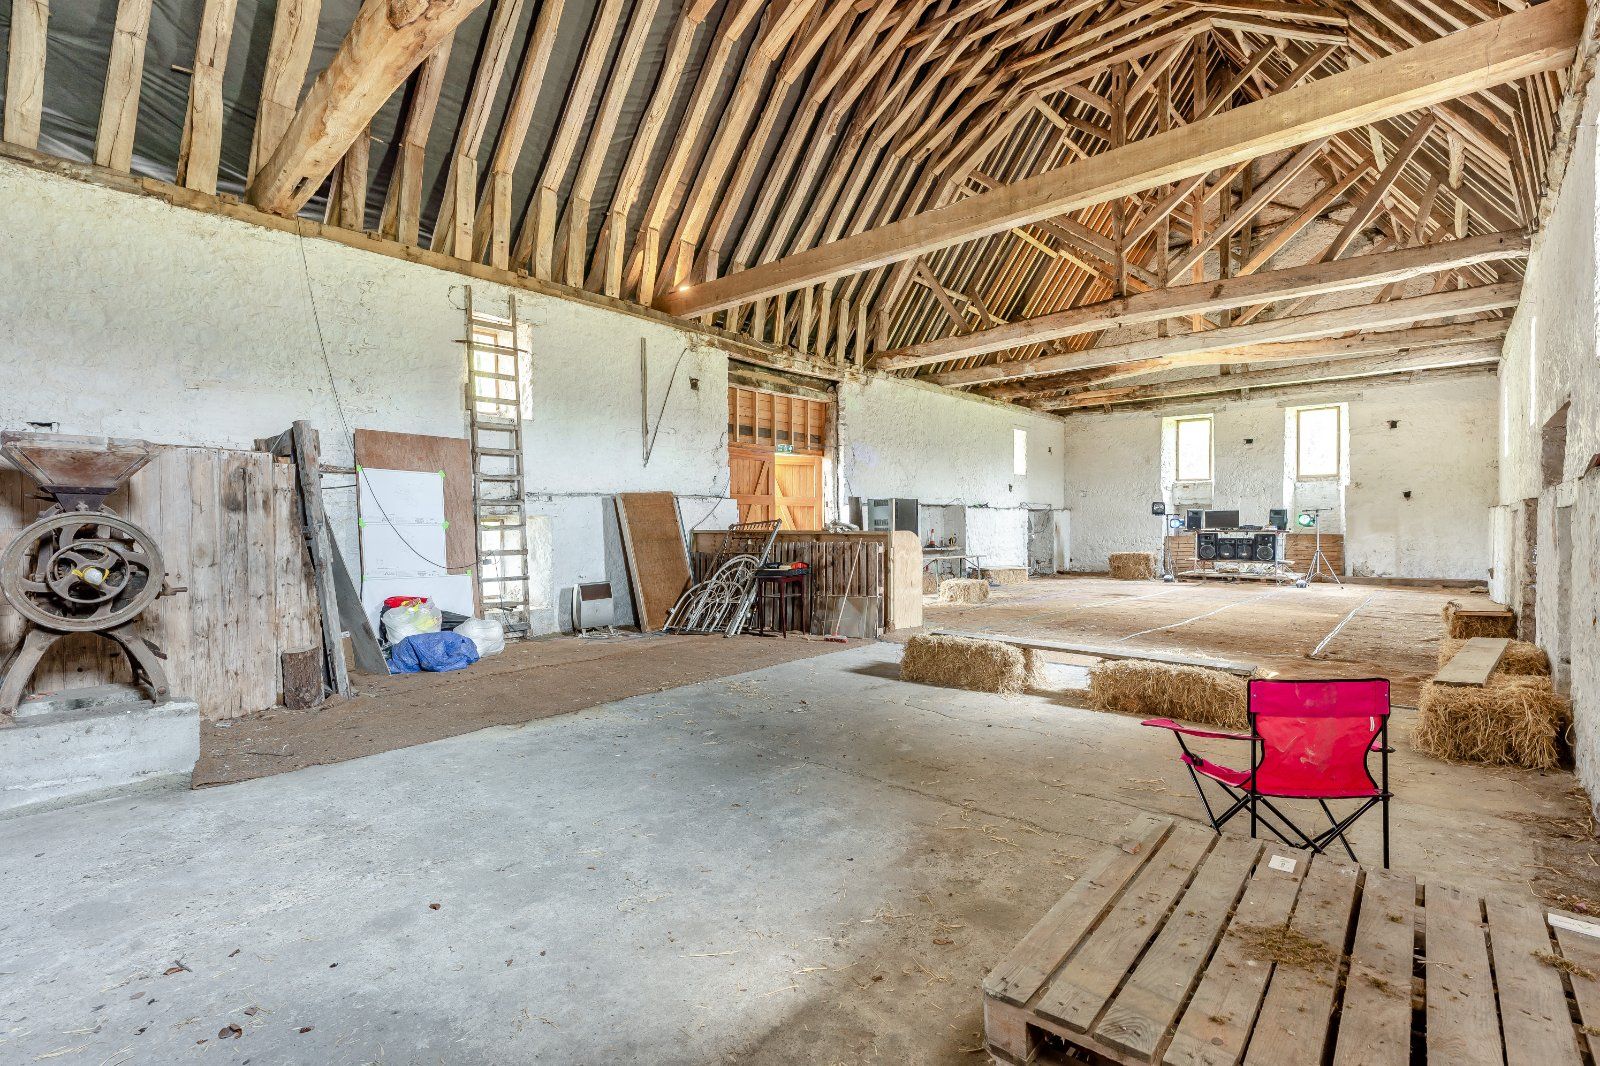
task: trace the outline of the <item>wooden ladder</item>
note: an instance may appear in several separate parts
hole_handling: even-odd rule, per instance
[[[501,621],[508,635],[525,635],[529,629],[530,589],[521,407],[521,360],[515,299],[510,297],[505,318],[482,316],[474,308],[471,286],[466,288],[467,354],[466,402],[471,438],[479,590],[483,615]]]

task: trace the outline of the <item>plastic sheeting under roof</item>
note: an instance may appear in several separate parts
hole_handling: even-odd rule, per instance
[[[92,160],[118,0],[57,1],[50,11],[40,151],[67,159]],[[205,0],[153,0],[140,97],[132,169],[134,173],[172,181],[179,154],[196,38]],[[224,117],[218,192],[243,195],[263,71],[277,7],[275,0],[239,0],[224,76]],[[570,0],[564,5],[548,70],[514,179],[519,218],[540,175],[544,155],[562,111],[565,90],[582,55],[597,6],[595,0]],[[443,195],[445,162],[465,103],[495,0],[480,6],[458,29],[428,144],[422,231],[426,239]],[[680,16],[679,4],[667,2],[658,7],[600,177],[589,234],[595,236],[627,153],[617,148],[630,142],[653,90],[670,32]],[[404,90],[396,92],[374,119],[367,227],[376,229],[394,158],[390,143],[401,109]],[[360,0],[323,0],[307,86],[332,59],[360,6]],[[520,13],[513,54],[500,85],[481,158],[487,158],[515,78],[517,64],[542,0],[526,0]],[[703,27],[681,84],[693,85],[711,32]],[[616,32],[608,64],[614,64],[631,3]],[[307,205],[306,214],[321,216],[322,196]],[[0,24],[9,38],[11,11],[0,12]],[[597,93],[584,122],[587,128],[600,101]],[[565,192],[577,161],[562,181]],[[716,11],[706,24],[716,25]]]

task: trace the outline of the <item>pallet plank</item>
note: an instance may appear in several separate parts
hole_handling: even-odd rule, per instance
[[[1587,973],[1600,975],[1600,926],[1590,920],[1552,911],[1548,919],[1562,957]],[[1600,1061],[1600,977],[1592,978],[1574,974],[1570,981],[1582,1028],[1582,1035],[1592,1060]]]
[[[1241,1060],[1273,969],[1249,956],[1241,929],[1281,926],[1288,921],[1308,866],[1305,854],[1278,849],[1263,856],[1196,991],[1182,1017],[1162,1060],[1168,1066],[1233,1066]]]
[[[1504,1061],[1488,952],[1479,898],[1451,886],[1429,884],[1425,891],[1425,910],[1427,1045],[1429,1060],[1460,1066],[1497,1066]]]
[[[1123,833],[1115,847],[1107,849],[983,982],[985,994],[1019,1005],[1027,1003],[1100,920],[1124,888],[1167,837],[1173,826],[1172,819],[1145,815],[1135,820]]]
[[[1264,845],[1258,841],[1235,837],[1222,838],[1202,863],[1190,887],[1179,900],[1173,914],[1106,1011],[1094,1034],[1099,1041],[1145,1059],[1152,1058],[1180,1013],[1247,882]]]
[[[1359,913],[1336,1040],[1334,1066],[1384,1066],[1389,1063],[1404,1064],[1409,1061],[1412,1014],[1413,957],[1416,933],[1416,884],[1414,878],[1385,870],[1366,871]]]
[[[1498,897],[1484,899],[1506,1056],[1507,1066],[1577,1066],[1581,1061],[1560,972],[1537,953],[1554,954],[1545,918],[1538,910]],[[1574,975],[1573,984],[1585,983],[1585,979]]]
[[[1285,1066],[1323,1063],[1338,984],[1338,964],[1294,965],[1276,964],[1244,1061],[1262,1066]],[[1360,867],[1340,865],[1321,857],[1312,861],[1290,922],[1290,928],[1342,955],[1354,914]]]
[[[1212,832],[1188,825],[1175,827],[1160,850],[1130,884],[1118,902],[1041,994],[1035,1006],[1037,1012],[1078,1032],[1089,1031],[1128,970],[1163,925],[1168,912],[1217,838]]]
[[[1507,638],[1474,637],[1469,639],[1434,677],[1435,684],[1455,686],[1482,687],[1499,664],[1508,649],[1509,642]]]

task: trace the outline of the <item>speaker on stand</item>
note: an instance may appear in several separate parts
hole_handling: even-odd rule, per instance
[[[1219,558],[1219,536],[1214,532],[1199,532],[1196,536],[1196,558],[1205,561],[1214,561]]]

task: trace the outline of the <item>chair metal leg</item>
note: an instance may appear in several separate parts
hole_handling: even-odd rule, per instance
[[[1339,823],[1325,800],[1319,799],[1319,804],[1333,827],[1333,833],[1344,847],[1352,862],[1358,861],[1353,850],[1343,832],[1339,827]]]

